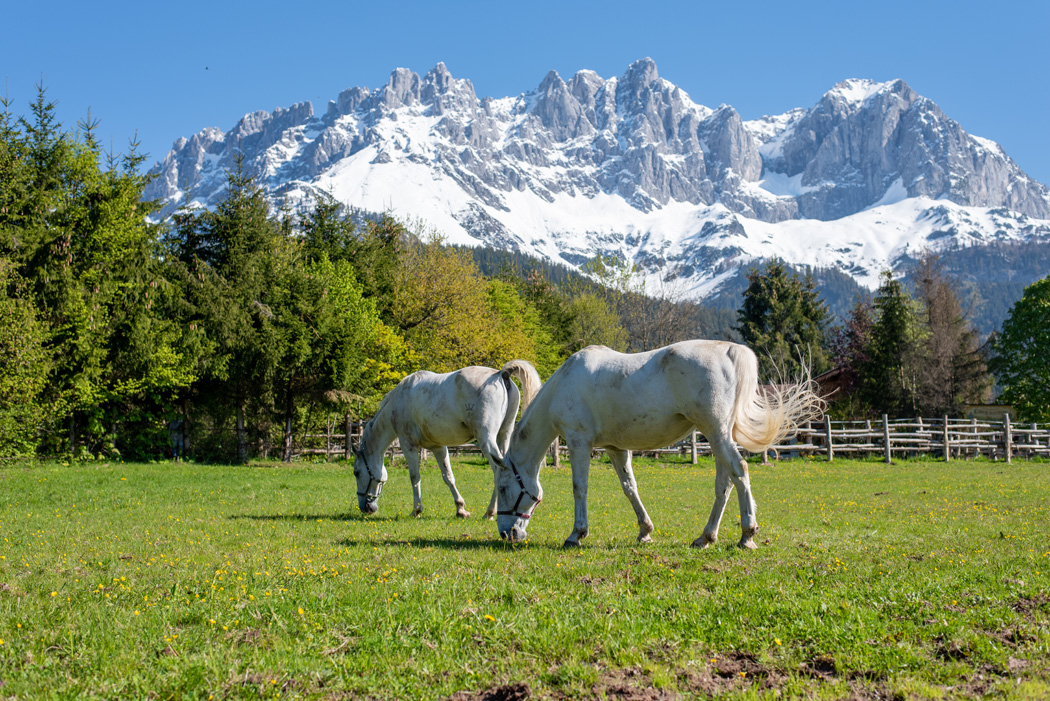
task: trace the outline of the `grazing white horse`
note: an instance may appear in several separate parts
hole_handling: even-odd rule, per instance
[[[414,515],[422,514],[420,479],[420,450],[425,448],[433,451],[456,505],[458,517],[465,518],[471,516],[455,483],[446,446],[463,444],[475,439],[493,469],[506,450],[520,403],[527,407],[541,386],[539,375],[531,364],[523,360],[511,360],[499,370],[480,366],[471,366],[445,375],[420,370],[406,377],[384,397],[377,413],[364,428],[360,444],[353,448],[360,511],[367,513],[378,512],[378,500],[387,477],[383,455],[396,437],[408,464],[414,499]],[[485,518],[491,518],[495,511],[496,495],[494,489]],[[512,375],[522,383],[523,397],[511,379]]]
[[[693,340],[642,353],[623,354],[602,346],[590,346],[570,357],[548,380],[518,424],[497,470],[498,531],[514,543],[525,539],[527,523],[543,494],[538,478],[547,448],[558,434],[564,437],[570,455],[576,522],[565,546],[575,546],[588,534],[587,497],[589,467],[592,447],[605,447],[626,496],[636,512],[639,526],[638,542],[649,542],[653,526],[639,496],[631,464],[631,450],[650,450],[673,444],[698,428],[711,443],[717,464],[714,506],[703,534],[692,543],[699,548],[716,541],[722,515],[734,484],[738,491],[742,532],[740,547],[754,549],[753,535],[758,529],[747,465],[733,441],[750,451],[759,453],[797,430],[798,425],[821,411],[823,402],[812,390],[808,378],[768,396],[759,393],[757,360],[750,348],[729,342]]]

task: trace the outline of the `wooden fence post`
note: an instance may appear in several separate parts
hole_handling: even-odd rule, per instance
[[[974,442],[977,443],[978,442],[977,433],[978,435],[977,419],[976,417],[972,417],[972,431],[974,435]],[[974,455],[978,457],[981,453],[981,448],[979,446],[974,449]]]
[[[947,462],[951,460],[949,429],[949,420],[947,416],[944,416],[943,433],[943,445],[945,460]]]
[[[554,461],[554,468],[561,468],[560,461],[560,436],[556,435],[553,443]]]
[[[691,432],[691,463],[695,465],[698,463],[697,448],[697,433],[695,427]]]
[[[919,434],[925,431],[925,427],[921,415],[917,417],[918,430]],[[921,443],[915,443],[916,449],[912,454],[912,458],[916,456],[920,453],[920,449]],[[917,440],[921,440],[921,435],[916,435]]]
[[[830,462],[833,460],[833,452],[832,435],[830,417],[825,413],[825,433],[827,445],[827,461]]]
[[[351,459],[352,449],[352,426],[351,415],[347,414],[345,417],[345,431],[344,454],[344,458],[347,462]]]
[[[890,437],[888,419],[888,415],[883,413],[883,434],[884,440],[885,460],[886,464],[891,464],[891,454]]]
[[[1004,445],[1005,459],[1008,464],[1012,462],[1012,432],[1009,414],[1005,412],[1004,417]]]

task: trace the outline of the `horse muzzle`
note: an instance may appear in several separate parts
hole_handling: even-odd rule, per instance
[[[500,538],[506,540],[512,543],[517,543],[524,542],[527,538],[527,533],[525,529],[518,526],[519,525],[514,525],[508,530],[500,532]]]

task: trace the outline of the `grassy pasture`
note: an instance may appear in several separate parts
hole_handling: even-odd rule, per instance
[[[0,473],[0,698],[437,698],[476,699],[553,698],[953,698],[991,695],[1030,699],[1050,697],[1050,465],[1045,463],[937,462],[786,461],[772,466],[751,465],[760,529],[755,552],[738,551],[737,500],[731,499],[718,544],[702,552],[688,547],[705,525],[713,495],[714,463],[640,460],[635,464],[641,493],[656,526],[653,545],[636,546],[634,515],[607,464],[593,465],[590,486],[591,535],[577,551],[560,548],[573,523],[570,470],[544,470],[545,499],[530,526],[530,542],[516,547],[499,542],[493,522],[479,520],[491,490],[491,472],[478,458],[454,462],[458,484],[475,516],[460,521],[433,462],[423,472],[424,517],[415,520],[406,470],[393,469],[376,517],[358,514],[353,479],[344,464],[213,466],[177,464],[7,464]]]

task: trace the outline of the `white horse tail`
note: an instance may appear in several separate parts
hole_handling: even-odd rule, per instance
[[[808,366],[803,364],[802,375],[792,383],[767,386],[760,391],[758,380],[758,365],[756,355],[746,346],[736,346],[730,354],[736,370],[737,390],[734,411],[733,439],[746,450],[757,453],[776,445],[796,432],[802,423],[818,418],[824,412],[825,402],[817,393],[815,383],[811,380]]]
[[[525,360],[518,359],[507,362],[501,369],[502,372],[517,378],[522,386],[522,399],[521,410],[523,411],[527,408],[541,388],[542,382],[538,373],[531,363]]]

